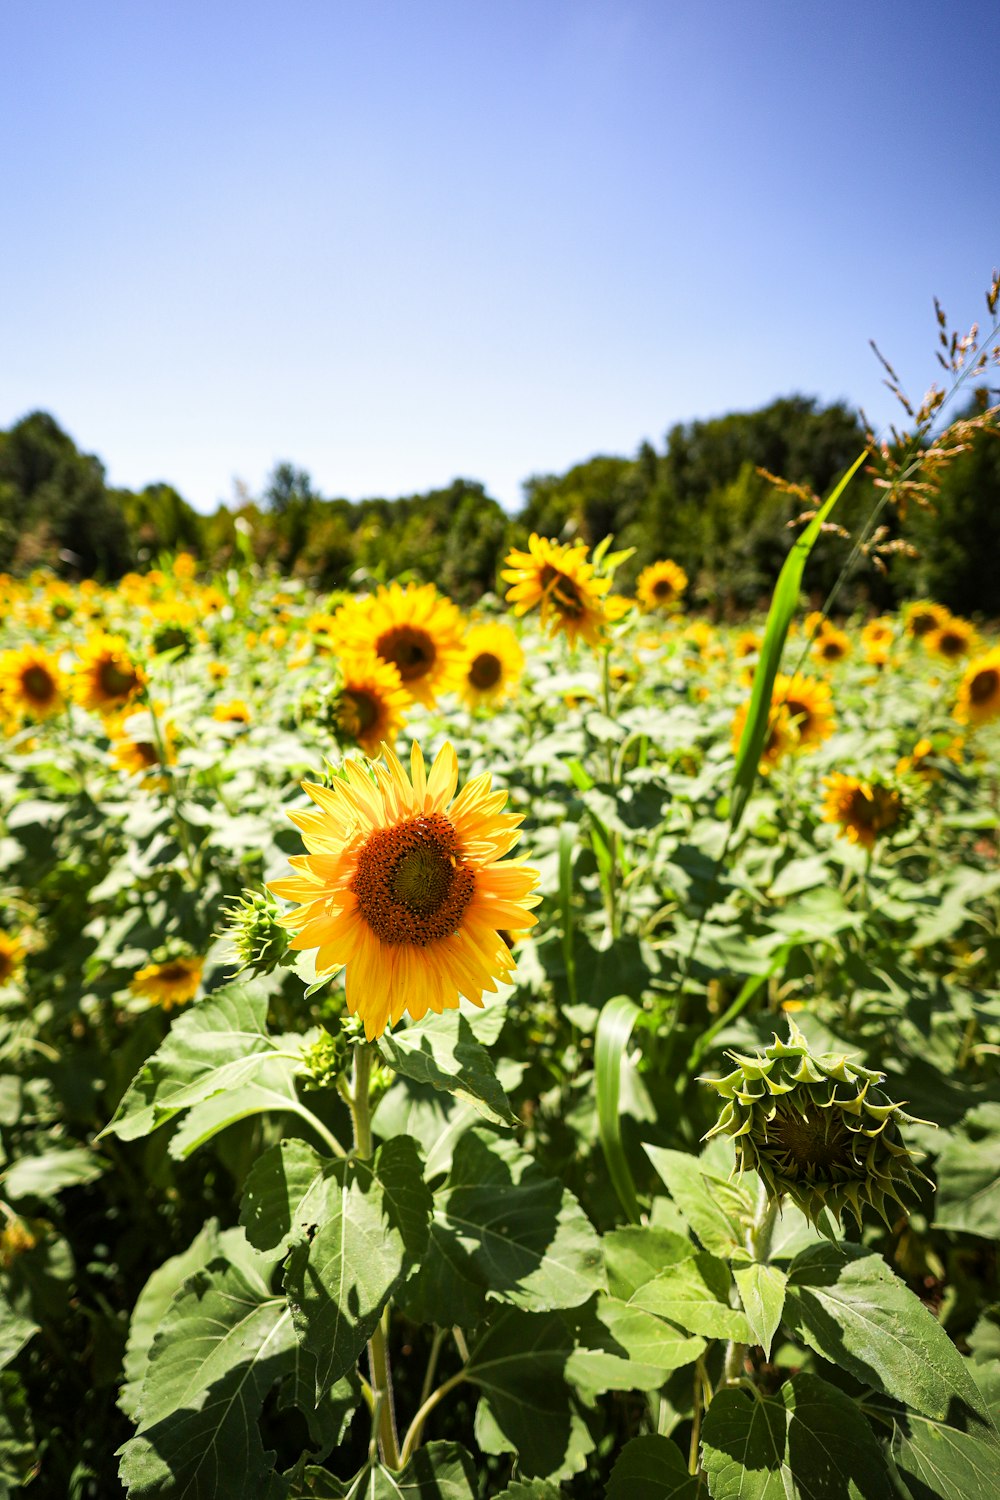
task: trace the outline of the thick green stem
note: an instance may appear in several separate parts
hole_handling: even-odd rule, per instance
[[[765,1264],[769,1259],[780,1200],[771,1198],[762,1180],[759,1185],[755,1217],[747,1232],[746,1239],[746,1248],[755,1262]],[[736,1383],[744,1377],[747,1347],[743,1344],[731,1339],[727,1347],[720,1387]]]
[[[400,1466],[405,1465],[420,1444],[423,1427],[429,1414],[445,1396],[465,1379],[465,1373],[463,1369],[441,1385],[425,1400],[416,1414],[406,1435],[400,1458]]]
[[[388,1304],[368,1343],[369,1369],[374,1400],[373,1425],[377,1431],[378,1443],[383,1463],[392,1470],[400,1466],[399,1449],[387,1339],[391,1310]],[[370,1042],[355,1045],[351,1084],[348,1096],[354,1131],[354,1155],[366,1160],[372,1156],[370,1089],[374,1047]]]

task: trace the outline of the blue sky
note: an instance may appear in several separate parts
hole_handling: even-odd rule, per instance
[[[412,492],[467,476],[513,507],[523,479],[604,452],[630,453],[677,421],[755,407],[794,391],[862,404],[877,422],[894,415],[866,341],[873,335],[918,395],[935,376],[932,295],[962,324],[985,317],[982,294],[1000,252],[995,90],[1000,47],[988,4],[693,0],[239,0],[7,0],[0,10],[3,101],[0,111],[0,428],[36,407],[49,410],[122,486],[169,479],[201,510],[231,496],[236,475],[257,491],[277,458],[308,468],[321,492],[352,497]]]

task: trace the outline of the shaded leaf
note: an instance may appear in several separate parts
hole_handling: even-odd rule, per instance
[[[606,1500],[695,1500],[704,1485],[703,1477],[691,1475],[679,1448],[670,1438],[657,1434],[646,1434],[628,1441],[617,1459],[606,1490]]]

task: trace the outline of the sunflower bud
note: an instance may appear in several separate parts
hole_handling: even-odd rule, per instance
[[[725,1102],[719,1121],[707,1135],[729,1134],[735,1141],[737,1171],[756,1169],[772,1201],[787,1196],[815,1223],[826,1208],[843,1222],[845,1209],[851,1212],[860,1227],[864,1205],[871,1205],[887,1223],[886,1199],[904,1206],[899,1190],[914,1190],[912,1178],[923,1177],[900,1137],[899,1124],[919,1124],[879,1089],[886,1076],[851,1062],[843,1055],[813,1054],[796,1024],[791,1020],[788,1043],[778,1040],[755,1056],[728,1053],[737,1069],[722,1079],[702,1079],[718,1091]]]
[[[343,1030],[334,1034],[324,1029],[303,1055],[303,1082],[306,1089],[327,1088],[333,1086],[348,1067],[352,1056],[352,1043]]]
[[[239,973],[250,970],[259,975],[271,973],[283,960],[289,945],[288,934],[278,923],[279,910],[270,894],[245,890],[242,896],[234,899],[227,912],[228,922],[225,933],[232,943],[234,954],[240,961]]]

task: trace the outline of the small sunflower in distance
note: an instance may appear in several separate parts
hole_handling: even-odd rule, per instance
[[[524,655],[515,633],[506,624],[488,623],[471,627],[466,639],[467,655],[461,696],[470,708],[494,707],[510,696],[517,687],[524,670]]]
[[[824,779],[827,788],[822,813],[823,821],[840,824],[841,835],[871,851],[880,837],[898,826],[904,817],[903,799],[895,788],[875,778],[864,781],[849,775],[836,773]]]
[[[848,634],[827,622],[814,639],[811,650],[814,658],[818,661],[832,664],[847,657],[851,650],[851,643]]]
[[[403,686],[411,698],[431,708],[439,696],[457,689],[461,682],[464,654],[462,617],[456,606],[438,592],[434,585],[396,584],[378,587],[373,594],[341,604],[334,615],[334,644],[339,655],[365,655],[372,652],[396,668]]]
[[[0,652],[0,694],[4,696],[6,710],[39,720],[59,712],[63,708],[65,682],[56,658],[34,646]]]
[[[559,544],[532,532],[527,551],[513,549],[500,576],[511,585],[505,597],[519,617],[538,606],[542,627],[552,636],[565,633],[572,648],[580,637],[594,648],[603,644],[608,620],[603,601],[611,586],[610,578],[597,576],[593,564],[587,561],[588,547],[583,543]]]
[[[828,684],[816,678],[797,674],[791,677],[781,673],[776,676],[773,692],[773,702],[784,706],[795,727],[799,749],[811,750],[828,738],[834,732],[835,722],[831,691]]]
[[[955,716],[958,722],[979,725],[1000,716],[1000,646],[971,661],[959,685]]]
[[[636,595],[642,609],[647,612],[668,609],[678,604],[688,585],[688,576],[680,566],[670,559],[664,559],[647,566],[639,575],[636,585]]]
[[[904,609],[905,631],[911,639],[920,640],[946,623],[949,617],[949,611],[943,606],[928,600],[917,600],[908,604]]]
[[[949,616],[943,624],[929,632],[923,637],[924,645],[930,653],[948,661],[954,661],[970,654],[975,647],[977,638],[975,629],[968,621],[956,616]]]
[[[136,994],[146,998],[166,1011],[177,1005],[184,1004],[193,999],[199,988],[204,961],[203,957],[179,956],[157,963],[152,963],[137,971],[131,982],[131,990]]]
[[[412,698],[403,686],[398,669],[372,652],[362,656],[347,655],[341,658],[342,683],[329,705],[328,720],[341,740],[358,745],[367,755],[376,755],[382,743],[392,744],[403,726]]]
[[[9,982],[16,974],[22,965],[24,957],[24,947],[18,938],[0,929],[0,986]]]
[[[481,1007],[483,994],[509,978],[516,966],[502,934],[533,926],[538,873],[519,860],[503,861],[518,839],[519,816],[502,811],[508,794],[492,791],[490,775],[477,776],[455,797],[458,773],[456,751],[446,743],[427,775],[420,747],[413,743],[410,777],[388,746],[383,752],[386,765],[347,760],[330,787],[303,784],[317,809],[288,815],[301,831],[308,853],[291,859],[295,875],[269,885],[275,895],[301,904],[280,920],[295,933],[292,948],[317,949],[316,974],[325,978],[344,967],[347,1009],[362,1020],[369,1041],[408,1012],[414,1020],[458,1006],[461,995]]]
[[[87,642],[80,654],[80,659],[73,678],[74,697],[83,707],[101,714],[118,712],[141,694],[146,682],[145,674],[132,658],[127,644],[122,637],[100,634]]]
[[[234,699],[217,704],[213,710],[213,718],[216,722],[225,723],[231,723],[245,726],[249,725],[252,719],[252,712],[248,704],[242,699]]]

